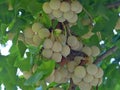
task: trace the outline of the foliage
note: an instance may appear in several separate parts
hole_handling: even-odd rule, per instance
[[[47,60],[40,55],[38,54],[41,52],[42,48],[42,43],[37,47],[27,45],[18,39],[21,30],[23,32],[25,27],[31,25],[35,22],[38,21],[42,23],[45,27],[50,29],[52,28],[54,29],[58,23],[57,21],[52,22],[48,16],[48,15],[43,12],[42,6],[44,2],[48,1],[50,0],[0,0],[0,44],[4,46],[8,39],[9,41],[8,33],[14,33],[13,38],[12,40],[13,44],[9,51],[10,53],[9,55],[5,56],[0,52],[0,84],[4,84],[6,89],[7,90],[17,90],[17,86],[18,86],[23,90],[35,90],[36,87],[42,86],[43,90],[47,90],[48,87],[53,87],[61,86],[66,90],[68,89],[69,85],[69,83],[62,84],[60,85],[56,83],[51,83],[47,88],[44,81],[46,77],[50,75],[54,68],[57,67],[55,62],[52,60]],[[81,4],[82,4],[84,8],[82,12],[78,15],[79,18],[76,25],[70,28],[71,32],[84,42],[86,44],[91,46],[92,45],[98,45],[101,50],[101,54],[105,52],[110,48],[115,45],[118,47],[117,51],[110,56],[101,61],[97,66],[101,66],[104,70],[103,84],[100,86],[99,90],[119,90],[120,88],[120,84],[119,86],[120,80],[119,81],[120,75],[120,69],[119,65],[120,59],[120,32],[118,29],[116,35],[114,35],[113,30],[119,17],[118,15],[119,13],[120,8],[119,7],[115,7],[109,8],[107,7],[113,3],[118,1],[116,0],[79,0]],[[36,63],[38,67],[38,68],[35,72],[30,78],[26,80],[23,76],[20,76],[16,75],[17,70],[19,67],[21,71],[29,71]],[[87,39],[81,38],[84,34],[88,33],[89,29],[90,31],[91,29],[94,34],[94,35]],[[85,25],[81,22],[86,19],[90,19],[90,23],[86,25]],[[104,39],[105,44],[100,45],[99,42]],[[110,63],[111,58],[115,58],[114,62]],[[27,49],[29,49],[29,52],[26,52],[26,48]],[[25,53],[26,53],[27,57],[26,58],[24,57]],[[36,85],[37,81],[40,84]],[[69,1],[71,0],[67,0],[65,1]],[[8,27],[8,31],[6,31],[7,29]],[[80,90],[78,89],[76,88],[76,90]],[[10,9],[12,10],[7,10]]]

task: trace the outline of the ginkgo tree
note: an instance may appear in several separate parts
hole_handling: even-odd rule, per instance
[[[116,0],[54,0],[0,0],[0,46],[4,47],[7,45],[7,41],[11,41],[12,45],[9,50],[9,54],[5,55],[0,51],[0,85],[4,85],[5,90],[18,90],[18,86],[22,90],[99,90],[120,90],[120,74],[120,30],[120,21],[119,14],[120,10],[119,5],[120,5],[120,1]],[[23,74],[18,74],[18,70],[22,73]]]

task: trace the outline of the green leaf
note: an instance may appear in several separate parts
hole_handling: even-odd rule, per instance
[[[52,72],[55,67],[55,61],[54,60],[50,60],[48,61],[43,61],[42,63],[38,68],[38,72],[41,71],[45,72],[44,73],[44,77],[43,78],[47,76]]]
[[[33,85],[40,80],[43,76],[43,72],[38,72],[36,73],[27,80],[25,81],[24,85],[28,85],[26,86],[30,85]]]
[[[38,68],[35,74],[32,76],[27,80],[26,80],[24,84],[27,85],[33,85],[40,80],[41,80],[45,79],[49,74],[50,76],[50,74],[54,68],[55,66],[55,62],[52,60],[48,61],[43,61],[39,67]]]
[[[40,18],[40,22],[46,26],[44,27],[50,28],[52,26],[52,22],[48,15],[43,12],[42,11]]]
[[[21,41],[18,41],[18,47],[22,58],[24,55],[25,51],[27,48],[25,44]]]
[[[14,66],[19,68],[23,71],[27,71],[30,70],[31,66],[29,58],[25,59],[17,60],[14,65]]]

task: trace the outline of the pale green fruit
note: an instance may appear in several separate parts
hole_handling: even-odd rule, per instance
[[[56,61],[57,62],[61,62],[62,56],[60,53],[54,52],[52,56],[52,59]]]
[[[38,32],[39,37],[42,39],[50,36],[50,34],[49,30],[45,28],[41,28]]]
[[[42,54],[43,56],[47,58],[51,58],[51,57],[53,53],[54,52],[50,49],[43,49]]]
[[[44,26],[38,22],[35,22],[32,26],[32,31],[36,33]]]
[[[59,18],[63,16],[62,15],[63,13],[59,10],[53,10],[53,12],[52,13],[55,18]]]
[[[42,7],[44,12],[48,14],[49,14],[53,11],[52,10],[50,7],[49,2],[45,2],[43,5],[43,7]]]
[[[80,90],[91,90],[92,86],[88,83],[86,83],[83,81],[82,80],[79,84],[79,86]]]
[[[51,20],[55,19],[55,18],[52,13],[48,15]]]
[[[74,61],[70,61],[69,63],[68,61],[67,67],[68,71],[72,73],[77,65]]]
[[[35,63],[32,67],[32,73],[35,73],[38,67],[37,63],[36,65]]]
[[[78,40],[76,46],[72,47],[71,45],[71,49],[74,50],[79,51],[80,44]]]
[[[39,36],[38,35],[34,35],[33,38],[33,43],[37,46],[40,44],[41,40]]]
[[[26,79],[30,78],[32,75],[33,74],[29,71],[23,71],[23,77]]]
[[[76,77],[73,73],[72,77],[73,83],[76,85],[78,85],[82,80],[83,79]]]
[[[103,80],[102,78],[99,78],[98,85],[99,86],[102,84]]]
[[[94,79],[93,75],[88,74],[84,77],[83,81],[84,79],[84,82],[88,83],[92,81]]]
[[[72,2],[71,5],[71,10],[77,13],[80,13],[82,10],[82,6],[79,2],[79,1],[76,0]]]
[[[55,74],[55,80],[53,80],[57,83],[59,83],[62,79],[63,78],[61,72],[60,74],[59,70],[55,70],[54,76]]]
[[[100,54],[100,49],[96,46],[92,46],[91,48],[92,52],[92,56],[96,57],[97,56]]]
[[[58,10],[59,9],[61,4],[60,0],[51,0],[49,3],[51,9],[56,10]]]
[[[80,51],[83,47],[83,44],[80,40],[79,42],[79,49]]]
[[[55,78],[55,74],[54,76],[55,70],[52,71],[52,72],[46,79],[47,82],[50,83],[54,82]]]
[[[64,18],[68,20],[72,18],[74,15],[75,14],[71,11],[67,11],[69,12],[65,12],[63,15]]]
[[[25,38],[25,43],[31,45],[35,46],[34,45],[34,43],[32,39],[33,38]]]
[[[86,69],[82,66],[77,66],[74,71],[74,75],[78,78],[84,78],[86,74]]]
[[[68,70],[66,68],[62,67],[60,69],[59,67],[59,72],[60,72],[63,78],[67,78],[69,73],[68,74]]]
[[[72,18],[68,19],[68,22],[71,23],[76,23],[78,19],[78,18],[77,14],[74,14]]]
[[[23,31],[25,38],[32,38],[34,34],[34,31],[33,33],[32,28],[28,27],[26,27],[24,31]]]
[[[62,46],[60,42],[56,41],[55,41],[53,45],[52,50],[55,52],[61,52],[62,50]]]
[[[63,17],[61,17],[56,19],[60,22],[64,22],[65,20],[65,18]]]
[[[93,75],[95,75],[98,71],[98,67],[94,64],[89,64],[86,69],[88,73],[88,74]]]
[[[88,59],[87,65],[90,64],[92,64],[94,62],[94,58],[91,56],[89,56]]]
[[[45,39],[44,44],[43,42],[43,46],[45,49],[49,49],[52,48],[53,44],[53,43],[51,39]]]
[[[7,35],[9,40],[13,40],[14,36],[15,38],[15,33],[13,33],[9,32]]]
[[[95,86],[97,86],[99,82],[99,79],[98,78],[94,78],[90,83],[90,85]]]
[[[70,11],[70,4],[67,2],[62,2],[60,8],[60,9],[62,12],[66,12]]]
[[[67,57],[70,53],[70,47],[68,45],[64,45],[62,48],[62,53],[61,51],[62,56]]]
[[[74,62],[78,65],[79,65],[81,61],[83,58],[84,57],[79,56],[75,56],[74,58]]]
[[[61,45],[66,45],[66,41],[67,39],[65,35],[64,34],[60,34],[59,36],[60,42],[63,44]]]
[[[69,46],[74,47],[77,45],[78,41],[78,39],[74,36],[69,36],[67,42]]]
[[[91,56],[92,52],[91,48],[87,46],[86,46],[82,48],[82,52],[83,52],[89,56]]]
[[[25,40],[24,34],[22,33],[20,33],[18,37],[18,41],[19,40],[24,42]]]
[[[98,70],[96,74],[95,75],[96,78],[102,78],[104,73],[102,69],[100,68],[98,68]]]

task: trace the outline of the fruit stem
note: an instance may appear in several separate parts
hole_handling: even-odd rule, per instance
[[[89,12],[83,7],[84,12],[89,16],[91,23],[93,23],[93,18]]]

